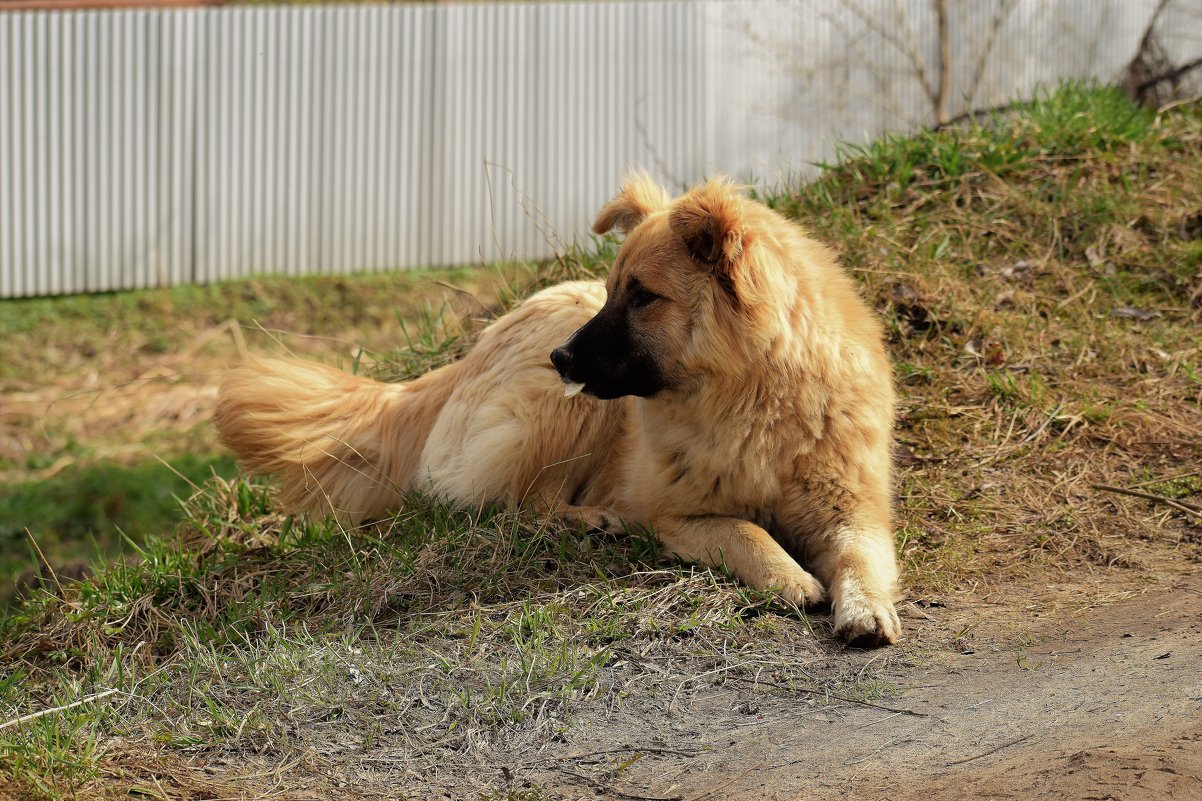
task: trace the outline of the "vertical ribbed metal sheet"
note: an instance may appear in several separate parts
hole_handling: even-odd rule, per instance
[[[676,189],[720,171],[771,185],[833,155],[834,144],[931,122],[931,103],[913,76],[912,62],[939,59],[930,3],[877,0],[658,0],[654,1],[266,7],[0,13],[0,298],[206,282],[266,273],[346,272],[540,258],[587,234],[591,218],[629,168],[643,167]],[[978,107],[1005,102],[1068,76],[1113,80],[1131,56],[1157,0],[1012,0],[998,26],[993,25],[1000,0],[954,4],[955,58],[969,63],[996,27],[993,51],[971,101]],[[1177,0],[1164,29],[1172,52],[1196,58],[1202,2]],[[972,87],[971,69],[955,73],[954,106]],[[889,43],[889,36],[911,39],[912,53]]]

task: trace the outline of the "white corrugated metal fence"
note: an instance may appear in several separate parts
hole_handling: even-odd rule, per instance
[[[771,181],[830,155],[835,141],[920,124],[932,111],[912,74],[916,54],[880,38],[901,30],[888,15],[902,14],[920,58],[937,59],[925,3],[900,4],[893,0],[756,0],[745,2],[658,0],[651,2],[533,3],[0,13],[0,298],[212,281],[260,273],[344,272],[544,257],[587,229],[592,216],[630,166],[646,167],[669,183],[690,183],[718,170]],[[1153,2],[1018,0],[1001,28],[994,56],[973,100],[998,102],[1064,75],[1112,78],[1134,47]],[[996,0],[962,12],[987,17]],[[970,57],[973,42],[956,43]]]

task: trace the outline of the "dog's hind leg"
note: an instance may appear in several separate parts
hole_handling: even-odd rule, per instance
[[[570,523],[583,526],[588,530],[612,534],[619,534],[626,530],[625,524],[617,513],[607,508],[599,506],[583,506],[567,505],[554,510],[556,515]]]
[[[656,519],[652,528],[666,552],[686,561],[714,567],[725,567],[746,585],[758,590],[775,589],[788,601],[799,606],[821,603],[826,595],[822,584],[796,562],[766,530],[749,521],[725,517]]]

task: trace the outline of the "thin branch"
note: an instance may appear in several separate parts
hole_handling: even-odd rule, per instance
[[[740,780],[752,772],[764,767],[764,762],[759,762],[751,766],[740,773],[721,784],[707,790],[698,795],[691,796],[687,801],[701,801],[714,795]]]
[[[936,124],[941,126],[948,118],[947,104],[951,89],[951,75],[952,69],[951,48],[949,26],[948,0],[935,0],[935,10],[937,21],[937,31],[940,54],[938,95],[935,99],[935,109]]]
[[[1109,485],[1096,484],[1091,486],[1095,489],[1144,499],[1169,506],[1187,515],[1202,520],[1202,507],[1182,501],[1140,491],[1127,489]]]
[[[1136,91],[1141,92],[1159,83],[1166,81],[1174,81],[1178,79],[1188,72],[1198,68],[1202,66],[1202,58],[1197,58],[1178,67],[1166,73],[1153,77],[1142,82],[1136,86]]]
[[[938,93],[928,77],[927,66],[916,45],[905,15],[898,11],[898,23],[907,22],[905,26],[911,35],[908,42],[880,21],[877,15],[870,13],[851,0],[844,0],[843,6],[852,12],[869,31],[877,35],[904,55],[910,63],[922,89],[934,106],[938,101]]]
[[[688,184],[675,175],[656,147],[645,125],[641,112],[647,97],[643,96],[636,102],[634,120],[636,130],[656,165],[667,179],[683,191],[687,190]]]
[[[623,792],[618,790],[611,785],[599,781],[589,776],[561,767],[557,769],[562,773],[580,780],[597,790],[611,796],[632,801],[682,801],[682,796],[646,796]]]
[[[1128,96],[1142,104],[1146,104],[1147,98],[1143,97],[1140,89],[1135,82],[1145,80],[1144,76],[1154,68],[1153,63],[1158,61],[1163,64],[1164,59],[1155,37],[1155,29],[1161,15],[1168,5],[1169,0],[1160,0],[1146,26],[1135,54],[1127,65],[1124,83]]]
[[[824,690],[792,686],[759,679],[735,676],[736,680],[754,684],[770,686],[794,692],[817,696],[828,697],[843,702],[889,712],[911,715],[917,717],[930,717],[929,714],[906,709],[901,709],[882,705],[829,692]]]
[[[1151,17],[1141,38],[1140,44],[1137,50],[1137,56],[1146,52],[1151,42],[1156,24],[1160,16],[1167,6],[1170,0],[1160,0],[1156,9]]]
[[[991,21],[988,36],[977,58],[972,78],[965,96],[965,102],[970,103],[975,97],[984,73],[989,58],[995,45],[1001,29],[1016,5],[1018,0],[1001,0]]]
[[[903,106],[895,101],[892,96],[885,97],[879,94],[874,94],[858,89],[852,81],[840,88],[851,97],[870,103],[892,114],[912,126],[919,126],[924,124],[922,117],[915,117]],[[824,12],[818,17],[841,36],[845,47],[856,63],[871,64],[873,56],[871,52],[861,47],[856,37],[837,16],[828,12]],[[929,94],[921,76],[915,76],[924,94]],[[838,65],[832,62],[827,66],[828,71],[835,69]]]
[[[17,725],[51,714],[67,710],[102,699],[118,692],[119,689],[114,688],[82,698],[74,702],[64,705],[43,710],[25,715],[0,724],[0,730]]]
[[[1017,100],[995,106],[965,111],[950,118],[946,123],[936,126],[935,130],[943,130],[971,119],[977,120],[1001,113],[1005,113],[1028,104],[1029,100]]]
[[[1001,744],[993,749],[977,755],[963,759],[944,763],[944,767],[948,767],[963,764],[994,754],[1000,751],[1023,742],[1031,738],[1034,735],[1028,734]]]
[[[58,589],[60,597],[65,597],[65,593],[62,585],[53,567],[45,555],[28,527],[25,527],[25,532],[28,539],[35,549],[39,558],[49,572],[55,583]]]
[[[526,768],[549,762],[575,762],[602,756],[627,753],[667,754],[691,757],[696,757],[702,753],[699,749],[690,751],[650,746],[623,746],[623,747],[592,751],[580,754],[571,755],[549,756],[527,762],[521,767]]]

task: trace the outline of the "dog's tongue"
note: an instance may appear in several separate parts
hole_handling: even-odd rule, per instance
[[[564,397],[569,398],[573,397],[581,392],[584,388],[584,383],[569,383],[565,385],[564,393]]]

